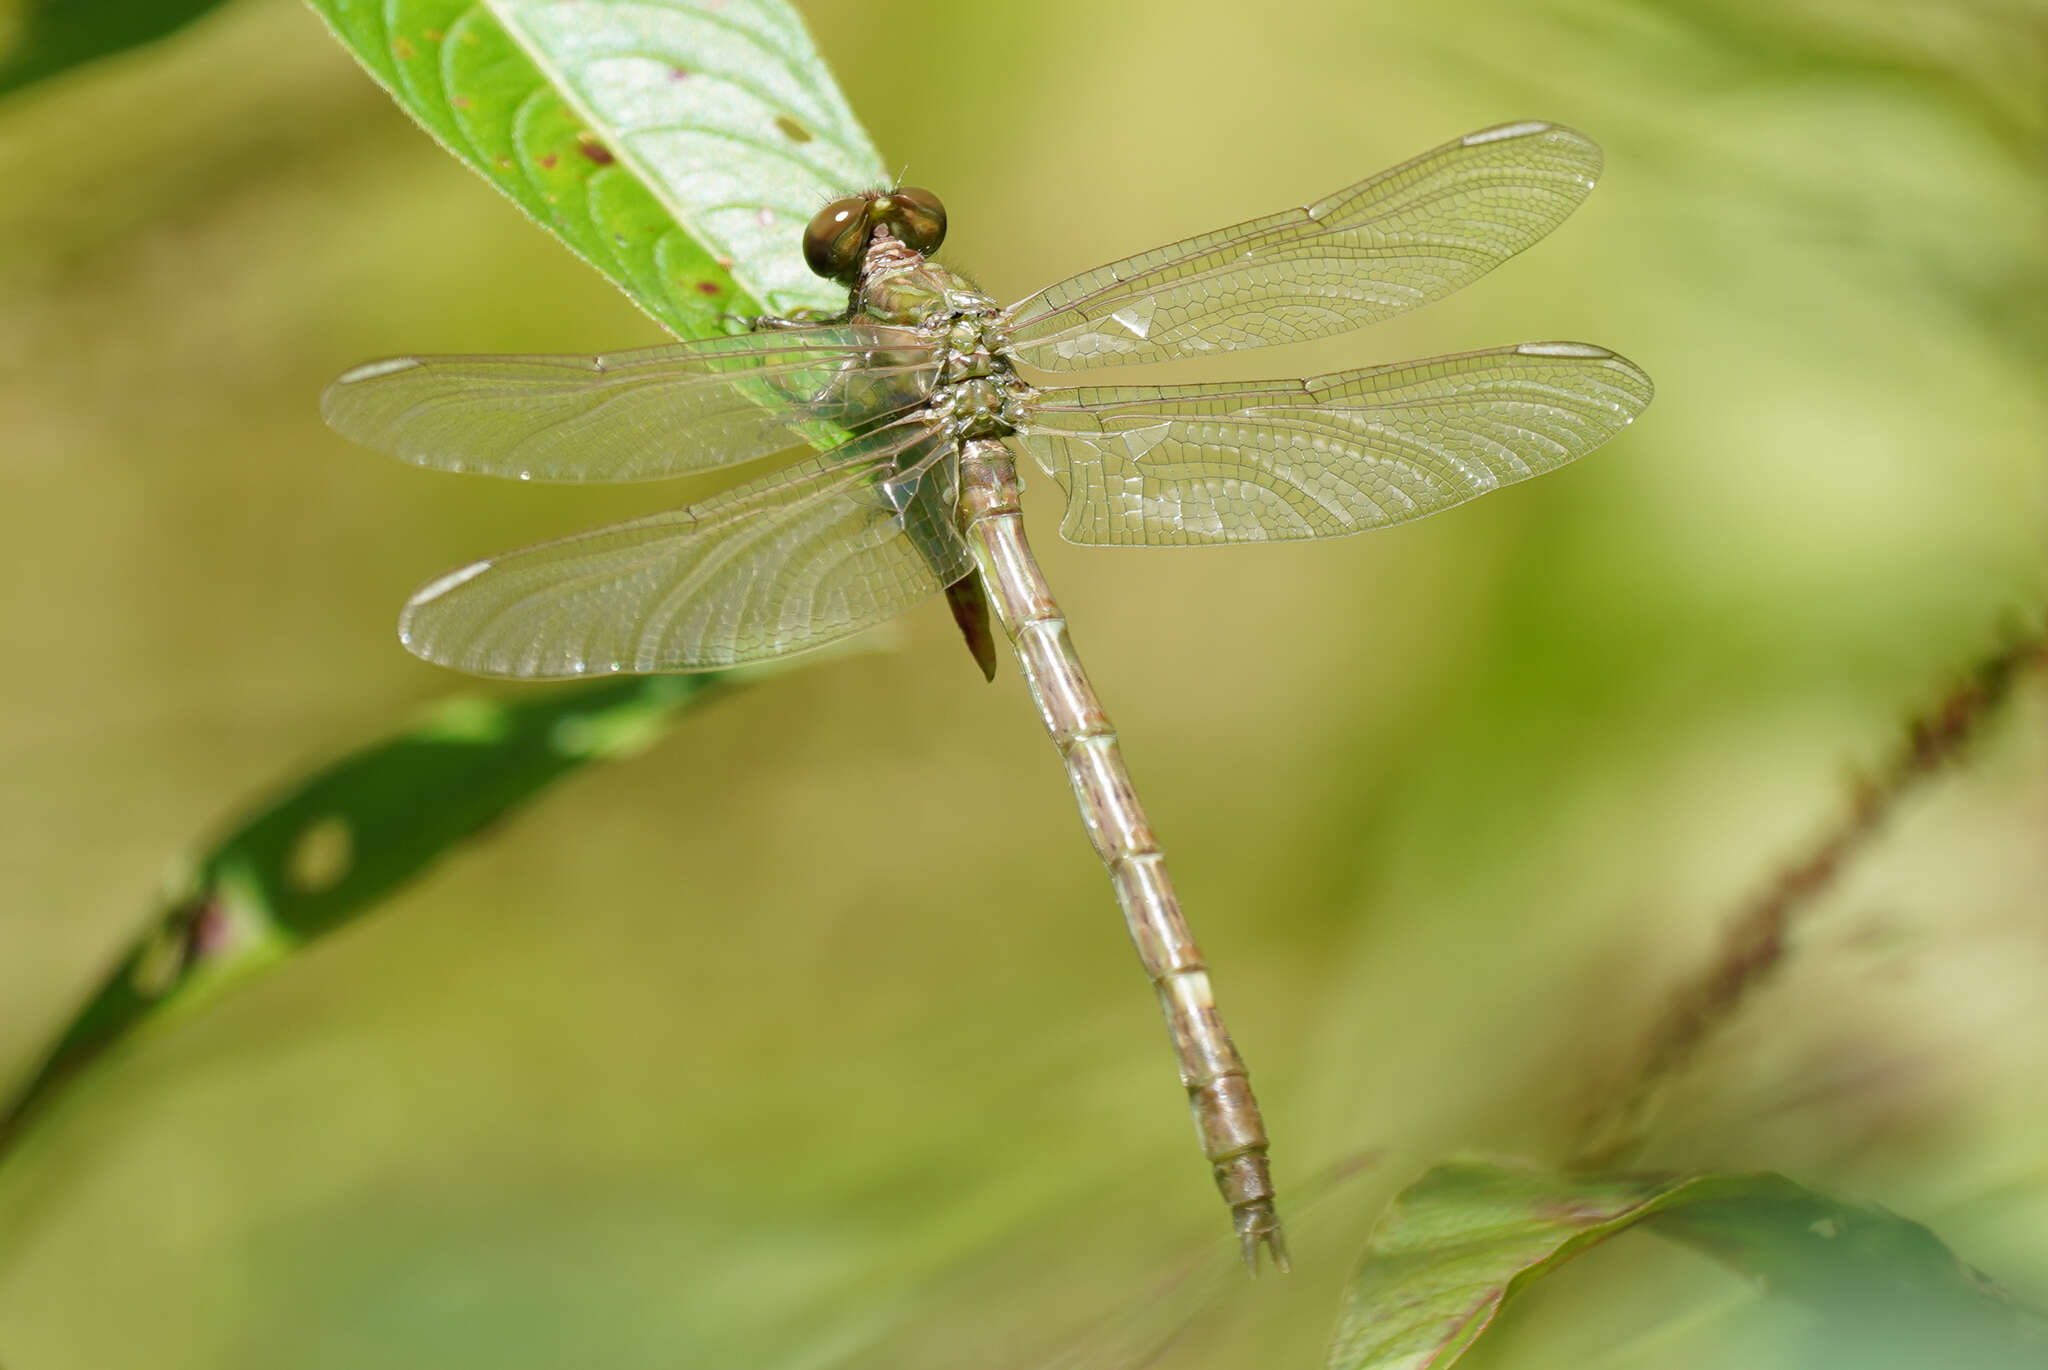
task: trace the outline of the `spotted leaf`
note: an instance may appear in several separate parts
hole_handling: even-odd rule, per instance
[[[346,47],[424,128],[680,337],[728,332],[740,315],[844,308],[844,291],[808,272],[800,250],[802,227],[827,200],[888,179],[878,154],[850,111],[796,13],[779,0],[309,0]]]

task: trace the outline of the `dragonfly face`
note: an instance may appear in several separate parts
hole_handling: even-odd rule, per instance
[[[873,232],[885,228],[909,249],[927,256],[937,251],[944,239],[947,225],[944,207],[934,193],[917,187],[900,187],[892,191],[867,193],[835,200],[817,214],[805,230],[802,245],[807,265],[816,275],[851,283],[861,270]]]
[[[322,411],[340,432],[422,466],[542,481],[628,481],[694,475],[805,448],[807,454],[734,489],[660,514],[468,565],[418,590],[399,621],[405,646],[427,659],[480,675],[526,678],[711,669],[812,649],[859,632],[944,592],[985,670],[993,671],[991,607],[1014,645],[1168,1018],[1204,1147],[1249,1254],[1281,1251],[1258,1111],[1110,729],[1022,533],[1013,451],[1019,448],[1065,492],[1064,537],[1096,545],[1190,546],[1340,536],[1422,517],[1573,461],[1621,431],[1651,400],[1649,377],[1627,360],[1591,344],[1541,342],[1294,379],[1192,385],[1037,387],[1019,373],[1163,361],[1319,338],[1391,317],[1459,290],[1547,234],[1589,193],[1602,163],[1592,141],[1556,124],[1522,123],[1478,131],[1317,201],[1105,264],[1002,308],[930,258],[947,232],[944,208],[932,193],[911,187],[837,198],[809,224],[801,245],[811,268],[850,287],[848,315],[835,321],[758,320],[755,332],[604,356],[399,358],[356,368],[328,389]]]

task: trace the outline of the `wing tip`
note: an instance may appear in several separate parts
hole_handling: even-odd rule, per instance
[[[529,681],[591,680],[623,675],[648,675],[714,669],[713,665],[667,666],[609,656],[593,658],[570,646],[535,643],[508,650],[503,641],[436,617],[447,597],[497,564],[486,558],[455,569],[421,586],[407,601],[398,619],[397,634],[400,644],[413,655],[430,664],[481,678]]]
[[[1590,147],[1596,145],[1589,136],[1571,126],[1546,120],[1533,120],[1512,121],[1487,127],[1466,135],[1459,140],[1462,146],[1476,146],[1526,137],[1550,135],[1561,141],[1581,143]]]
[[[1519,356],[1560,356],[1593,362],[1614,362],[1624,371],[1640,376],[1645,383],[1649,383],[1649,373],[1615,350],[1601,346],[1595,342],[1567,342],[1558,339],[1556,342],[1520,342],[1514,349]]]
[[[414,355],[378,359],[352,367],[338,375],[329,385],[324,393],[329,397],[360,384],[418,368],[423,364],[422,359]]]
[[[466,660],[460,650],[452,650],[425,619],[445,596],[490,569],[492,562],[486,558],[454,569],[420,586],[406,601],[398,620],[397,635],[400,642],[410,653],[431,664],[464,671],[471,674],[493,674]]]
[[[1520,355],[1593,359],[1615,358],[1617,354],[1597,345],[1568,341],[1545,341],[1541,342],[1527,342],[1516,346],[1514,350]]]
[[[423,359],[413,356],[378,359],[353,367],[343,372],[327,385],[321,394],[319,409],[323,421],[338,433],[357,441],[367,441],[363,430],[349,410],[349,398],[358,386],[420,367]]]
[[[1470,133],[1458,140],[1458,145],[1467,148],[1528,138],[1541,138],[1554,145],[1569,145],[1578,149],[1592,168],[1587,175],[1588,190],[1604,169],[1604,152],[1596,141],[1584,133],[1567,125],[1544,120],[1523,120],[1496,125]]]
[[[423,585],[409,598],[401,618],[401,636],[415,612],[491,568],[491,559],[483,559],[457,568]]]
[[[1487,127],[1464,136],[1458,141],[1465,146],[1475,146],[1548,132],[1561,126],[1542,120],[1521,120]]]
[[[1573,341],[1544,341],[1520,343],[1512,350],[1518,355],[1605,363],[1630,378],[1641,392],[1637,413],[1649,404],[1655,393],[1654,382],[1644,369],[1627,357],[1601,346]]]

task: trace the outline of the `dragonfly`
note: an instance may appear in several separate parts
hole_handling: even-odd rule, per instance
[[[1321,338],[1397,316],[1464,287],[1549,233],[1589,194],[1603,166],[1596,143],[1561,124],[1525,121],[1479,130],[1316,201],[1098,266],[1003,307],[934,258],[948,231],[943,202],[922,187],[870,189],[833,198],[802,232],[808,267],[849,291],[842,314],[753,318],[718,336],[602,355],[396,357],[353,368],[325,392],[323,416],[342,435],[424,467],[539,482],[624,482],[686,477],[784,457],[736,486],[652,515],[469,563],[423,585],[403,608],[399,637],[415,655],[474,675],[531,679],[714,670],[821,648],[943,596],[985,676],[994,678],[997,624],[1012,648],[1163,1011],[1202,1149],[1249,1267],[1287,1261],[1261,1112],[1111,725],[1024,532],[1021,458],[1061,487],[1066,540],[1093,546],[1205,546],[1337,537],[1410,521],[1565,465],[1616,435],[1650,403],[1653,384],[1639,367],[1607,349],[1577,342],[1536,342],[1292,379],[1173,385],[1047,385],[1026,375],[1160,362]]]

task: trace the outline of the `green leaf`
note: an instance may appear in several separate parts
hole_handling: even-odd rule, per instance
[[[84,1070],[135,1033],[210,1002],[223,987],[354,921],[445,854],[564,775],[591,761],[635,755],[661,737],[681,712],[702,700],[720,677],[699,675],[630,678],[506,699],[458,697],[445,702],[413,729],[344,758],[261,806],[194,861],[191,879],[171,897],[0,1115],[0,1156],[18,1138],[24,1126]]]
[[[1397,1196],[1378,1224],[1349,1287],[1327,1360],[1330,1370],[1443,1370],[1469,1351],[1511,1298],[1582,1251],[1641,1223],[1709,1254],[1821,1314],[1837,1351],[1851,1338],[1865,1364],[1944,1364],[1941,1358],[1968,1355],[1974,1367],[2048,1363],[2048,1325],[2011,1303],[1989,1280],[1961,1262],[1927,1229],[1880,1208],[1846,1204],[1800,1186],[1780,1175],[1555,1177],[1477,1160],[1442,1164]]]
[[[801,231],[825,201],[888,179],[878,154],[850,111],[796,13],[781,0],[309,0],[345,46],[423,127],[680,337],[728,333],[747,314],[844,310],[845,290],[808,272],[801,254]]]
[[[0,62],[0,96],[56,75],[74,66],[163,38],[219,5],[221,0],[72,0],[31,0],[22,8],[16,40]]]

